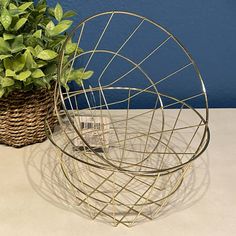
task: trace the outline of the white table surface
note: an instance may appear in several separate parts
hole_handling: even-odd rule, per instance
[[[50,181],[50,176],[46,174],[49,167],[45,165],[45,159],[51,165],[56,162],[49,141],[20,149],[16,149],[0,145],[0,236],[35,235],[71,235],[101,235],[103,236],[110,235],[114,236],[119,235],[189,235],[215,235],[236,235],[236,109],[212,109],[210,112],[210,118],[211,140],[210,145],[206,152],[194,163],[194,168],[188,190],[182,199],[156,220],[144,223],[131,228],[127,228],[122,226],[115,228],[109,225],[86,219],[71,210],[55,197],[48,181]]]

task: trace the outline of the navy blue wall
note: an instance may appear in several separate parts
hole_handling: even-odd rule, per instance
[[[199,67],[205,83],[208,93],[210,107],[236,107],[236,0],[184,0],[180,1],[174,0],[164,0],[160,1],[156,0],[61,0],[60,3],[66,10],[72,9],[79,13],[74,19],[77,24],[84,18],[98,12],[109,10],[125,10],[138,13],[154,20],[160,23],[168,29],[179,38],[182,43],[187,47],[193,56]],[[58,1],[54,0],[49,0],[49,4],[53,6]]]

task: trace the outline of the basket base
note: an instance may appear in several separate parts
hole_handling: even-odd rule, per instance
[[[32,145],[37,143],[41,143],[47,140],[47,137],[42,137],[42,138],[31,140],[33,141],[26,140],[28,141],[16,142],[1,142],[0,140],[0,144],[16,148],[22,148],[26,146]]]

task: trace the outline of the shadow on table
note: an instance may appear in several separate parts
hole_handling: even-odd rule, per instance
[[[206,193],[210,184],[209,158],[208,153],[207,151],[202,155],[193,163],[185,177],[183,182],[181,186],[172,197],[167,206],[163,208],[158,217],[160,218],[165,217],[176,212],[182,211],[183,210],[189,208],[198,202]]]
[[[60,163],[55,149],[50,145],[49,141],[44,142],[46,143],[30,146],[25,153],[24,164],[29,181],[34,190],[43,198],[55,206],[65,210],[73,212],[85,218],[90,218],[87,212],[82,209],[78,205],[78,200],[76,197],[75,191],[69,183],[65,179],[60,167]],[[161,218],[190,207],[200,200],[206,192],[210,183],[209,168],[209,159],[206,151],[193,165],[189,170],[181,186],[175,194],[171,198],[167,206],[163,208],[158,217]]]

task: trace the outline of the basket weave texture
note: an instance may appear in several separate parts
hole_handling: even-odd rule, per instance
[[[48,122],[52,129],[56,122],[55,116],[53,115],[54,99],[54,85],[51,90],[44,89],[25,92],[21,91],[15,91],[11,93],[8,97],[0,99],[0,143],[15,147],[22,147],[27,145],[36,143],[44,141],[46,137],[44,126],[45,117],[48,116]],[[49,108],[51,112],[50,111],[48,115]]]

